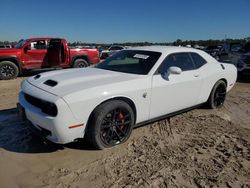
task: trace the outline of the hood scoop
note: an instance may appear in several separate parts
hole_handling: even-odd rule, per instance
[[[44,84],[52,87],[56,86],[56,85],[59,83],[53,80],[48,80],[44,82]]]
[[[40,78],[42,76],[39,74],[35,76],[34,77],[35,80]]]

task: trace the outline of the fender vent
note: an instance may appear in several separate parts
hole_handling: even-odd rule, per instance
[[[50,80],[48,80],[44,82],[44,84],[52,87],[56,86],[58,83],[56,81]]]
[[[220,64],[223,70],[225,70],[225,66],[222,64]]]

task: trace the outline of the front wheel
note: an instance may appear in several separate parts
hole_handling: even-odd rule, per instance
[[[19,70],[16,64],[10,61],[4,61],[0,62],[0,80],[8,80],[13,79],[17,77],[19,73]]]
[[[88,124],[87,135],[86,135],[88,139],[95,148],[100,149],[108,148],[123,143],[128,140],[131,134],[134,123],[134,114],[131,108],[126,102],[118,100],[113,100],[115,101],[110,101],[103,104],[98,107],[94,112]]]
[[[219,80],[214,86],[212,90],[209,98],[207,103],[209,107],[209,108],[213,109],[222,107],[224,103],[226,97],[226,93],[227,87],[225,82],[221,80]]]

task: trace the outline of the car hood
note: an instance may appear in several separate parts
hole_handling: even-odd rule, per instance
[[[52,94],[62,97],[66,96],[75,92],[90,89],[96,87],[115,84],[116,83],[131,80],[140,77],[140,75],[123,73],[94,68],[77,68],[75,69],[71,69],[55,71],[48,72],[39,74],[35,76],[29,78],[27,81],[34,86],[46,91]]]
[[[20,53],[20,49],[12,48],[7,48],[5,49],[0,49],[0,56],[4,56],[7,55],[5,56],[15,55],[19,53]]]

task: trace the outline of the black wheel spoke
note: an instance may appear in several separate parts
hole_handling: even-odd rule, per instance
[[[112,125],[113,124],[107,123],[106,124],[104,123],[103,122],[102,127],[103,129],[108,128],[110,128]]]
[[[115,109],[112,114],[112,121],[115,121],[117,117],[120,113],[120,109]]]
[[[126,122],[122,122],[116,123],[117,126],[126,125],[131,123],[131,121],[124,121]]]
[[[125,134],[124,131],[118,126],[116,126],[117,130],[119,130],[119,132],[120,132],[125,136],[126,136],[126,132]]]
[[[113,133],[111,129],[108,129],[107,134],[106,136],[105,136],[108,143],[111,141],[112,141],[113,138],[112,137]]]
[[[118,140],[121,141],[122,141],[122,139],[119,134],[118,134],[116,130],[114,131],[117,136]]]
[[[107,118],[104,118],[103,121],[105,122],[112,123],[113,121]]]

